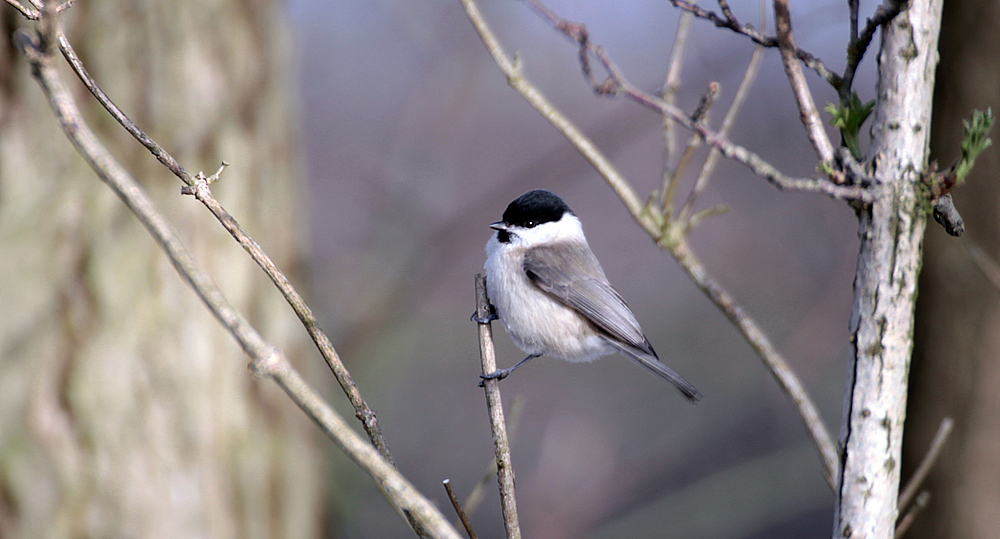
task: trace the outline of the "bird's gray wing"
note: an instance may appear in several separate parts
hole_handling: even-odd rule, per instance
[[[563,243],[550,246],[539,246],[526,251],[523,264],[524,272],[535,285],[561,302],[577,311],[605,333],[604,339],[626,356],[658,375],[673,383],[689,400],[696,401],[701,397],[696,388],[659,360],[651,345],[644,335],[633,314],[619,294],[608,283],[599,263],[588,248]]]
[[[608,283],[598,261],[589,248],[563,243],[532,248],[525,252],[523,269],[531,281],[542,290],[580,313],[614,340],[648,353],[655,357],[655,353],[643,334],[633,314],[619,294]]]

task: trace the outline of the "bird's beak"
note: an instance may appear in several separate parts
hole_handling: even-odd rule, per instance
[[[490,228],[499,231],[507,231],[508,229],[507,225],[502,221],[498,221],[493,223],[489,225]]]

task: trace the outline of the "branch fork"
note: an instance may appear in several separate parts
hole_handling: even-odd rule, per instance
[[[206,177],[203,171],[199,171],[195,177],[194,185],[185,185],[181,187],[181,195],[192,195],[201,200],[210,194],[209,186],[219,180],[224,169],[230,165],[227,161],[222,161],[218,170],[210,176]]]

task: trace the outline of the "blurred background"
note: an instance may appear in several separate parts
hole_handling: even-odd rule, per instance
[[[558,192],[582,220],[591,246],[663,360],[697,386],[705,397],[693,407],[669,386],[617,355],[578,365],[541,358],[501,383],[509,416],[517,408],[512,450],[525,537],[670,537],[769,538],[829,535],[834,496],[822,478],[819,457],[788,400],[739,334],[635,223],[605,183],[550,125],[507,85],[456,1],[216,2],[80,2],[67,13],[69,37],[106,91],[189,169],[214,170],[222,158],[233,164],[213,190],[308,298],[379,421],[400,471],[453,517],[440,481],[448,477],[463,501],[488,472],[493,450],[479,375],[472,277],[482,270],[489,227],[513,198],[535,187]],[[0,536],[287,537],[406,537],[412,534],[363,472],[331,445],[271,383],[250,377],[242,354],[185,288],[139,226],[64,143],[23,61],[5,41],[0,50],[0,171],[0,302],[6,313],[0,336]],[[780,192],[739,165],[722,159],[697,209],[725,203],[729,213],[706,220],[690,236],[695,252],[769,335],[811,392],[831,432],[839,432],[849,350],[848,329],[857,246],[856,219],[848,205],[817,195]],[[970,232],[960,241],[929,225],[913,396],[903,475],[907,479],[945,413],[959,422],[917,531],[938,536],[990,537],[989,508],[1000,491],[995,393],[997,292],[962,248],[970,243],[997,255],[996,192],[985,160],[955,197]],[[627,100],[595,96],[581,75],[575,46],[520,2],[488,0],[480,6],[508,52],[519,52],[527,76],[607,153],[643,197],[659,187],[663,154],[661,118]],[[169,214],[225,292],[301,367],[344,416],[354,415],[293,316],[266,280],[203,208],[177,195],[178,183],[111,122],[72,80],[88,119]],[[661,90],[679,14],[666,1],[549,1],[547,5],[565,18],[583,23],[635,85],[653,93]],[[982,45],[998,9],[987,0],[952,1],[941,49],[968,62],[944,62],[958,71],[939,78],[941,136],[931,156],[947,164],[957,155],[961,118],[997,102],[997,68],[960,47]],[[776,50],[769,50],[732,137],[792,176],[813,175],[816,166]],[[710,117],[717,127],[743,76],[753,49],[748,39],[696,19],[692,24],[678,104],[690,112],[712,80],[723,88]],[[792,4],[797,44],[842,72],[849,24],[846,2],[823,1]],[[494,478],[472,518],[480,538],[503,537]],[[863,100],[874,98],[874,47],[854,83]],[[499,363],[508,367],[524,356],[494,323]],[[736,17],[761,28],[758,2],[733,1]],[[27,24],[6,3],[0,7],[3,35]],[[807,71],[818,104],[836,100],[835,92]],[[870,15],[878,2],[866,1],[859,12]]]

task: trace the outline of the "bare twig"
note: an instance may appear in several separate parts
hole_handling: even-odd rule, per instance
[[[676,194],[680,181],[688,166],[695,152],[703,143],[702,138],[695,133],[690,138],[686,147],[665,185],[667,190],[660,206],[660,210],[668,220],[673,218],[674,210],[674,202]]]
[[[690,29],[690,25],[693,15],[685,11],[679,18],[674,41],[669,61],[662,94],[664,102],[672,106],[676,106],[676,98],[681,82],[681,73]],[[677,145],[676,123],[667,115],[662,115],[664,146],[660,195],[659,203],[661,208],[670,208],[671,204],[667,202],[667,194],[676,188],[671,181],[674,176],[672,169]]]
[[[971,242],[966,244],[966,250],[978,268],[997,290],[1000,290],[1000,265],[988,254],[983,250]]]
[[[873,38],[875,32],[879,27],[895,18],[908,2],[897,0],[887,0],[876,9],[872,17],[867,19],[865,26],[858,35],[857,26],[857,0],[852,0],[852,38],[847,47],[847,62],[840,83],[833,85],[837,90],[842,103],[846,103],[851,94],[851,89],[856,71],[866,52]]]
[[[609,78],[594,89],[600,93],[619,93],[648,108],[664,115],[703,137],[708,144],[717,147],[723,156],[738,161],[780,189],[820,192],[837,199],[869,201],[873,196],[866,188],[856,185],[837,185],[825,179],[787,177],[755,153],[726,139],[707,127],[693,122],[689,116],[660,98],[638,89],[629,82],[602,48],[591,43],[582,24],[564,21],[547,8],[537,9],[555,28],[573,39],[582,40],[581,47],[598,58],[609,74]],[[494,60],[508,79],[508,83],[551,123],[573,142],[598,171],[608,179],[616,193],[631,211],[642,207],[642,203],[625,189],[620,187],[621,183],[613,178],[621,176],[568,118],[552,105],[538,89],[523,77],[518,63],[511,62],[476,7],[473,0],[461,0],[473,24]],[[530,0],[533,6],[544,6],[537,0]],[[588,56],[581,54],[581,61]]]
[[[824,465],[824,476],[831,488],[835,488],[835,480],[839,466],[838,455],[833,441],[815,405],[798,378],[787,362],[756,323],[721,285],[711,277],[685,241],[678,241],[670,250],[680,265],[695,283],[723,312],[737,328],[768,368],[782,389],[792,401],[796,410],[809,432]]]
[[[60,35],[58,39],[60,51],[83,83],[103,107],[135,138],[152,153],[155,157],[188,186],[194,186],[194,179],[173,157],[142,130],[115,104],[97,84],[84,67],[65,35]]]
[[[450,479],[443,480],[443,485],[451,502],[453,507],[468,535],[469,539],[477,539],[477,536],[466,514],[451,485]]]
[[[136,125],[106,94],[86,70],[65,35],[60,35],[58,41],[60,50],[77,75],[94,96],[119,123],[185,184],[181,193],[194,195],[196,199],[204,204],[264,271],[283,295],[303,324],[345,393],[348,397],[372,444],[392,464],[393,460],[382,434],[376,414],[367,404],[329,339],[320,326],[316,317],[285,275],[281,272],[256,241],[247,234],[232,215],[219,204],[210,191],[208,179],[192,177],[177,160]],[[211,177],[217,179],[221,173],[221,169]]]
[[[522,75],[519,63],[512,63],[486,22],[474,0],[460,0],[470,20],[491,55],[510,85],[516,90],[544,117],[566,136],[570,141],[611,185],[613,189],[633,215],[643,214],[643,203],[631,188],[624,183],[624,179],[614,166],[580,130],[563,114],[533,85]],[[656,225],[652,219],[647,217],[643,226],[649,226],[655,229]],[[674,119],[685,115],[680,114]]]
[[[858,22],[859,0],[848,0],[849,8],[850,28],[849,30],[850,34],[849,38],[851,42],[856,42],[858,38]]]
[[[758,72],[763,56],[763,47],[758,46],[752,55],[743,79],[731,105],[718,131],[719,136],[728,137],[744,104]],[[678,222],[689,229],[695,224],[690,218],[694,203],[706,187],[710,178],[713,173],[719,157],[719,148],[712,146],[696,181],[678,215]]]
[[[586,157],[619,197],[638,224],[663,247],[669,250],[689,275],[715,304],[734,320],[738,320],[737,327],[786,390],[817,446],[824,466],[824,475],[831,486],[838,469],[837,453],[829,433],[821,420],[816,408],[794,373],[757,325],[722,287],[709,277],[706,270],[688,249],[681,232],[664,220],[663,215],[652,211],[642,203],[631,185],[592,142],[564,115],[550,103],[541,92],[526,80],[510,61],[482,16],[473,0],[461,0],[470,19],[490,53],[512,86],[535,108],[545,117]],[[706,131],[698,131],[721,150],[724,155],[742,150],[742,159],[748,159],[748,151],[721,144],[718,135]],[[843,187],[824,180],[822,185],[834,192],[842,192]],[[752,161],[757,168],[770,167],[765,163]],[[681,114],[677,116],[689,122],[686,126],[691,127],[689,119]],[[858,189],[858,197],[866,193]],[[810,182],[810,186],[821,184]]]
[[[506,533],[508,539],[519,539],[521,535],[516,505],[514,475],[498,380],[494,379],[485,379],[483,385],[490,417],[497,467],[497,478],[500,491],[501,505]],[[482,368],[482,374],[492,373],[497,370],[492,335],[491,323],[478,323],[478,330]],[[486,290],[486,281],[483,275],[477,274],[475,278],[476,310],[478,318],[486,320],[490,313],[490,306]]]
[[[825,130],[796,54],[796,47],[792,30],[788,0],[774,0],[775,22],[777,30],[779,47],[786,74],[792,87],[800,113],[800,118],[807,131],[808,137],[822,162],[832,162],[834,155],[833,147]]]
[[[681,157],[666,184],[667,191],[660,208],[667,218],[671,218],[673,214],[675,192],[688,165],[695,152],[703,143],[703,139],[695,133],[690,139]],[[691,117],[698,124],[707,124],[707,114],[719,93],[720,89],[719,84],[713,80]]]
[[[931,470],[939,456],[953,428],[954,421],[949,417],[945,417],[942,421],[933,439],[927,452],[911,478],[899,496],[897,507],[900,512],[904,511],[915,496]]]
[[[83,119],[71,95],[52,63],[52,50],[44,39],[22,30],[15,37],[15,41],[31,64],[33,74],[47,98],[63,131],[94,172],[113,190],[161,246],[176,270],[252,359],[253,371],[275,381],[289,396],[322,430],[329,437],[372,477],[388,499],[406,515],[435,535],[456,538],[460,537],[436,507],[425,498],[390,464],[373,448],[353,431],[346,423],[302,378],[278,349],[268,344],[244,317],[230,305],[212,281],[199,267],[164,217],[160,214],[147,194],[100,142]],[[51,11],[43,13],[43,20]]]
[[[774,36],[768,36],[749,25],[739,23],[727,5],[723,9],[723,16],[701,7],[696,3],[683,0],[670,0],[673,6],[702,19],[711,21],[718,27],[727,28],[750,39],[755,43],[763,47],[774,48],[779,46],[778,38]],[[822,61],[803,49],[795,48],[794,52],[796,57],[831,85],[837,87],[841,84],[840,76],[829,69]]]
[[[793,56],[815,72],[837,90],[841,102],[845,102],[850,97],[852,84],[857,68],[872,40],[874,33],[880,26],[893,19],[907,3],[903,0],[888,0],[877,8],[872,17],[867,20],[865,26],[859,33],[858,26],[858,0],[848,0],[850,11],[850,39],[847,49],[847,63],[843,74],[839,75],[831,70],[818,58],[797,46],[790,49]],[[751,25],[740,23],[726,4],[721,3],[723,15],[703,8],[696,3],[684,0],[669,0],[673,6],[698,18],[710,21],[718,27],[725,28],[745,36],[758,45],[770,48],[780,47],[780,36],[768,36],[765,32],[754,29]]]
[[[902,538],[914,522],[917,515],[929,504],[931,496],[928,491],[922,491],[916,498],[913,505],[910,508],[897,523],[894,535],[896,539]]]
[[[34,8],[26,6],[15,0],[6,0],[7,3],[16,9],[26,18],[30,20],[38,20],[41,15],[41,7],[37,6]]]

